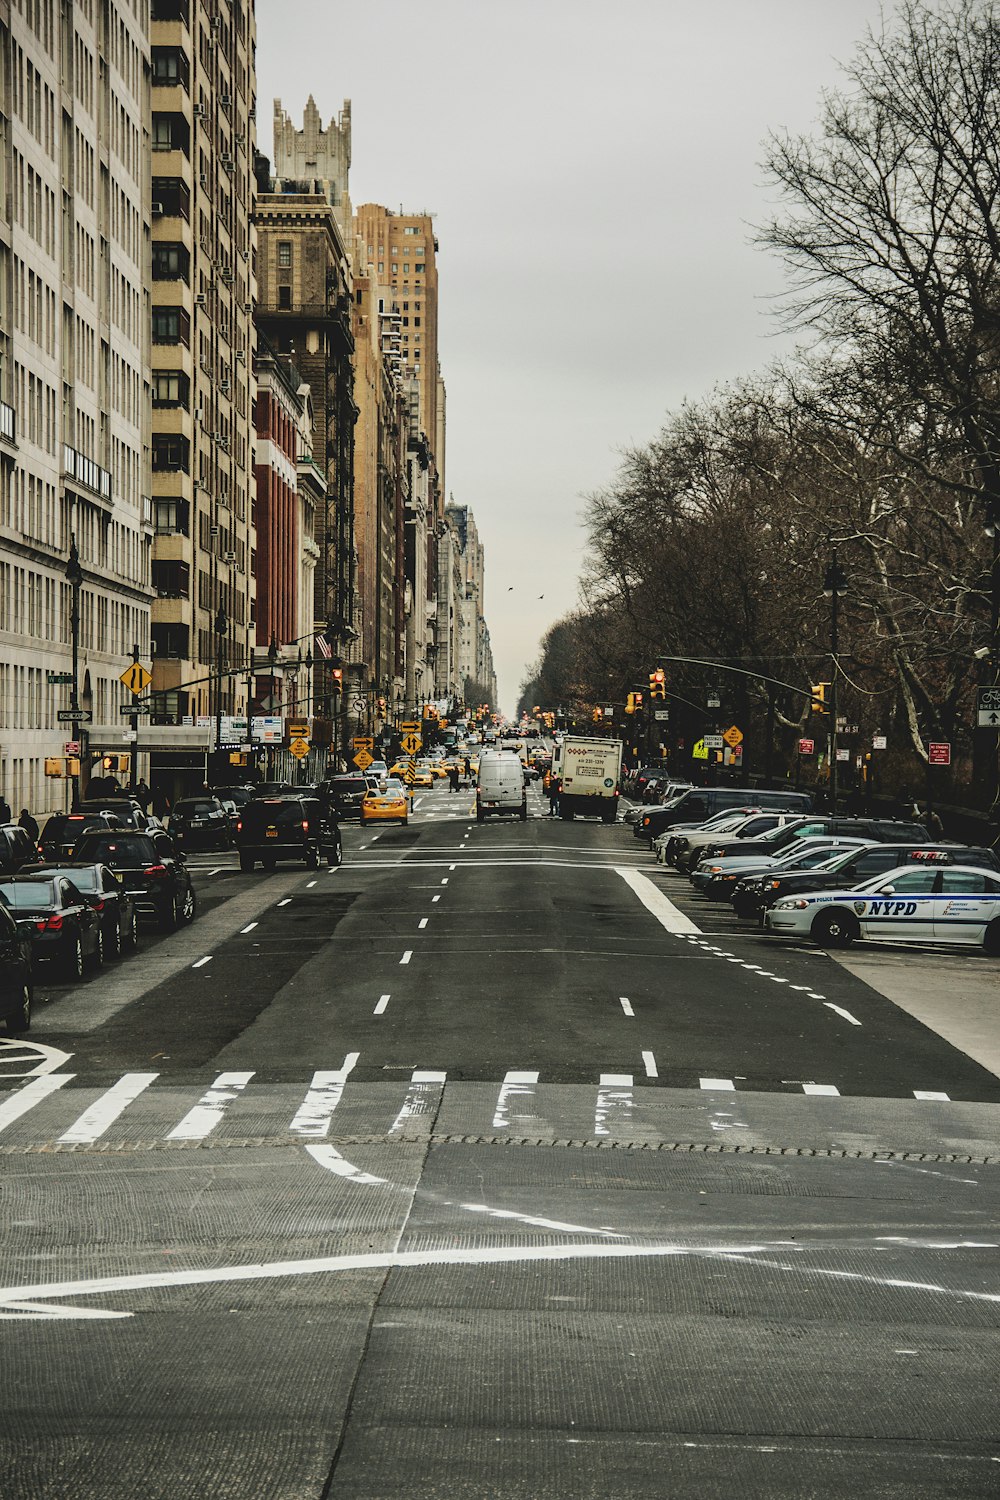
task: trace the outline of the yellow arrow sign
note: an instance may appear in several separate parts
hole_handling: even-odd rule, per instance
[[[133,662],[120,676],[120,681],[130,693],[137,694],[141,693],[152,680],[150,672],[139,662]]]
[[[408,754],[412,754],[421,748],[422,741],[421,736],[413,733],[408,733],[402,737],[401,744],[403,751]]]

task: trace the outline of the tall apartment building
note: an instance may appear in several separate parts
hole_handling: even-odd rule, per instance
[[[44,778],[45,758],[61,758],[71,730],[55,716],[69,707],[72,687],[48,678],[72,673],[72,592],[66,571],[74,541],[79,557],[78,689],[81,706],[97,721],[122,726],[120,674],[137,648],[144,658],[149,648],[149,304],[145,290],[149,249],[149,49],[143,8],[128,0],[81,0],[75,5],[19,1],[0,8],[0,603],[0,788],[16,811],[25,805],[37,814],[64,805],[68,783]]]
[[[314,395],[313,454],[327,481],[326,504],[316,515],[315,633],[332,647],[333,656],[316,660],[312,697],[319,713],[333,717],[335,757],[345,740],[347,707],[361,681],[356,598],[357,558],[354,531],[354,447],[358,409],[353,397],[353,278],[348,238],[351,214],[345,173],[350,159],[350,108],[323,133],[311,100],[303,132],[296,131],[275,101],[276,171],[272,178],[268,159],[259,156],[256,218],[258,237],[258,327],[278,353],[292,358]],[[342,665],[344,694],[331,673]],[[281,174],[284,169],[307,171],[304,177]]]
[[[462,612],[457,645],[457,677],[463,684],[467,680],[478,683],[479,649],[483,609],[485,555],[473,514],[468,506],[457,506],[452,503],[446,507],[445,519],[454,530],[458,538],[464,582]]]
[[[246,704],[245,654],[255,629],[252,388],[254,352],[255,249],[253,228],[256,94],[254,6],[247,0],[151,0],[152,128],[152,457],[155,534],[153,557],[153,689],[161,717],[242,712]]]

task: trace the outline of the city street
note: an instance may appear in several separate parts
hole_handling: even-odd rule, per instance
[[[440,784],[416,797],[409,827],[344,825],[344,865],[241,875],[235,854],[191,856],[201,913],[188,929],[142,941],[138,956],[76,987],[40,985],[29,1037],[0,1042],[0,1149],[5,1227],[0,1282],[4,1342],[0,1494],[79,1500],[352,1497],[691,1497],[754,1496],[983,1495],[996,1486],[996,1333],[1000,1309],[1000,1084],[990,1053],[942,1020],[941,974],[959,995],[966,978],[982,1010],[996,994],[995,960],[862,949],[844,958],[775,942],[699,897],[622,825],[554,820],[533,784],[528,819],[476,822],[472,795]]]

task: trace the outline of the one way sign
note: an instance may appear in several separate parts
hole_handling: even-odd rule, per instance
[[[982,727],[1000,729],[1000,685],[991,687],[980,687],[977,692],[977,726]]]

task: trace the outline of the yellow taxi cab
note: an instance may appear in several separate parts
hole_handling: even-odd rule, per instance
[[[406,825],[408,821],[408,804],[406,796],[402,791],[393,788],[388,790],[371,791],[363,799],[360,810],[360,826],[363,827],[370,823],[383,821],[400,823]]]
[[[448,767],[446,763],[442,761],[434,761],[429,763],[423,768],[428,771],[432,779],[447,779],[448,775]]]

